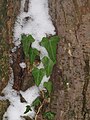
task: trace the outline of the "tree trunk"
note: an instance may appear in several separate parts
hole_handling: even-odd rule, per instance
[[[52,95],[52,101],[50,107],[52,111],[56,112],[56,116],[55,120],[90,120],[90,31],[90,0],[49,0],[50,14],[54,24],[56,26],[57,32],[61,39],[59,45],[58,43],[57,58],[57,64],[54,69],[53,71],[52,78],[51,76],[54,86],[54,91]]]
[[[57,34],[60,36],[60,43],[58,44],[57,55],[57,63],[55,67],[54,68],[53,73],[51,77],[52,82],[53,80],[54,89],[51,97],[52,99],[49,109],[50,110],[56,113],[56,117],[55,120],[90,120],[90,32],[89,34],[90,28],[90,0],[49,0],[50,13],[54,26],[55,24]],[[0,72],[0,91],[5,87],[8,81],[9,75],[8,77],[9,72],[8,67],[9,69],[9,57],[10,49],[12,45],[12,41],[13,25],[15,21],[16,15],[18,14],[20,6],[20,1],[18,0],[0,0],[0,14],[4,13],[0,17],[1,21],[0,22]],[[13,88],[17,89],[15,90],[21,90],[19,89],[25,90],[32,85],[32,76],[30,70],[31,69],[29,65],[29,67],[25,69],[20,68],[19,63],[25,61],[23,54],[22,48],[20,47],[16,52],[12,54],[13,61],[14,63],[12,66],[14,74],[14,84]],[[5,104],[5,108],[4,112],[2,111],[0,118],[2,120],[3,113],[4,113],[9,104]],[[28,9],[28,4],[27,6],[28,0],[26,0],[25,7],[24,9],[27,13]],[[0,110],[2,110],[2,106],[1,105]],[[26,63],[28,64],[28,60]],[[24,74],[27,73],[29,74]]]

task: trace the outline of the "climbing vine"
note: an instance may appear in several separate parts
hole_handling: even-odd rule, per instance
[[[35,83],[38,88],[42,80],[45,75],[48,77],[51,75],[53,68],[53,67],[56,63],[56,51],[57,45],[59,41],[59,37],[57,36],[52,36],[52,37],[48,39],[47,37],[44,37],[40,43],[38,44],[43,47],[47,50],[48,54],[48,56],[44,56],[40,61],[40,63],[42,63],[44,67],[42,68],[38,68],[38,67],[34,65],[35,60],[38,56],[40,59],[40,51],[35,48],[32,48],[32,43],[36,40],[30,35],[22,35],[21,40],[23,48],[24,53],[26,58],[28,58],[30,60],[30,64],[33,66],[32,73],[34,80]],[[33,101],[32,105],[30,106],[26,106],[26,111],[23,113],[25,114],[30,111],[31,111],[31,107],[35,107],[36,113],[35,120],[37,120],[37,117],[41,110],[45,104],[49,104],[50,102],[50,95],[52,91],[53,87],[52,82],[49,80],[48,82],[44,82],[43,87],[44,85],[45,90],[40,91],[41,95]],[[43,118],[47,119],[48,120],[53,120],[55,116],[55,113],[51,112],[52,111],[48,111],[43,113]]]

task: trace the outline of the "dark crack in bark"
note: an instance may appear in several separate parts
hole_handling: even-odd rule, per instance
[[[90,80],[90,65],[89,61],[90,63],[89,56],[87,54],[85,57],[85,69],[84,67],[85,75],[85,81],[83,87],[82,96],[83,94],[83,101],[82,105],[83,103],[82,110],[83,120],[86,120],[87,108],[86,103],[87,105],[87,96],[86,95],[88,87]]]

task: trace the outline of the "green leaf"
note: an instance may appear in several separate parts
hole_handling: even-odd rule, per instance
[[[54,119],[56,114],[54,112],[48,111],[49,112],[45,112],[43,115],[44,118],[49,120],[53,120]]]
[[[50,95],[52,91],[53,87],[52,82],[50,81],[46,82],[44,82],[44,86],[47,90],[49,94]]]
[[[30,48],[29,51],[29,56],[30,62],[32,65],[34,61],[36,56],[39,55],[39,51],[38,50],[34,48]]]
[[[39,69],[38,68],[34,68],[32,71],[32,76],[33,74],[34,80],[36,85],[39,86],[42,80],[44,75],[45,75],[45,70],[43,68]]]
[[[41,42],[41,46],[45,47],[49,55],[49,56],[54,63],[56,63],[56,50],[57,44],[59,41],[59,37],[58,36],[54,36],[50,38],[50,40],[47,39],[49,38],[46,38],[44,37]]]
[[[29,112],[30,111],[32,111],[30,106],[28,104],[26,107],[26,111],[23,113],[25,114]]]
[[[25,36],[27,35],[22,35],[21,40],[23,46],[23,50],[26,57],[30,56],[29,55],[29,51],[30,45],[33,44],[31,43],[35,41],[33,37],[31,35]]]
[[[54,62],[49,58],[45,56],[42,60],[43,65],[44,65],[47,77],[51,75],[54,64]]]
[[[34,106],[39,106],[41,103],[40,98],[38,97],[33,101],[32,106],[36,107]]]

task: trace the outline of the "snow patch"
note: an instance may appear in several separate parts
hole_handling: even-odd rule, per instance
[[[39,88],[42,92],[42,90],[46,90],[43,85],[45,83],[43,82],[48,82],[50,78],[51,77],[48,77],[45,75],[42,80],[39,86]]]
[[[25,91],[26,92],[20,91],[20,92],[23,97],[23,99],[24,97],[26,101],[31,105],[34,100],[39,96],[39,90],[37,86],[34,86],[32,87]]]
[[[21,68],[24,68],[22,69],[26,68],[26,64],[23,62],[19,64]]]
[[[12,48],[11,52],[15,52],[17,48],[15,47],[13,48]]]
[[[13,73],[11,77],[11,78],[8,84],[4,90],[3,91],[3,92],[5,96],[6,97],[1,98],[4,99],[8,99],[10,101],[10,105],[5,113],[3,117],[3,120],[8,120],[6,119],[11,120],[24,120],[23,116],[30,116],[28,117],[33,118],[35,116],[35,112],[33,107],[32,110],[33,111],[31,111],[26,114],[24,114],[27,105],[31,105],[34,100],[39,96],[39,91],[38,87],[34,86],[30,88],[24,92],[20,91],[20,92],[15,91],[12,87],[13,85]],[[26,101],[27,102],[23,102],[23,104],[20,100],[20,93]]]
[[[48,0],[30,0],[29,5],[28,12],[24,12],[24,6],[25,0],[22,0],[21,5],[20,13],[17,18],[17,20],[14,27],[14,42],[17,47],[20,44],[21,34],[30,34],[36,39],[34,40],[41,41],[42,39],[42,38],[47,36],[48,35],[54,35],[55,33],[55,29],[52,23],[51,19],[49,15],[48,2]]]

